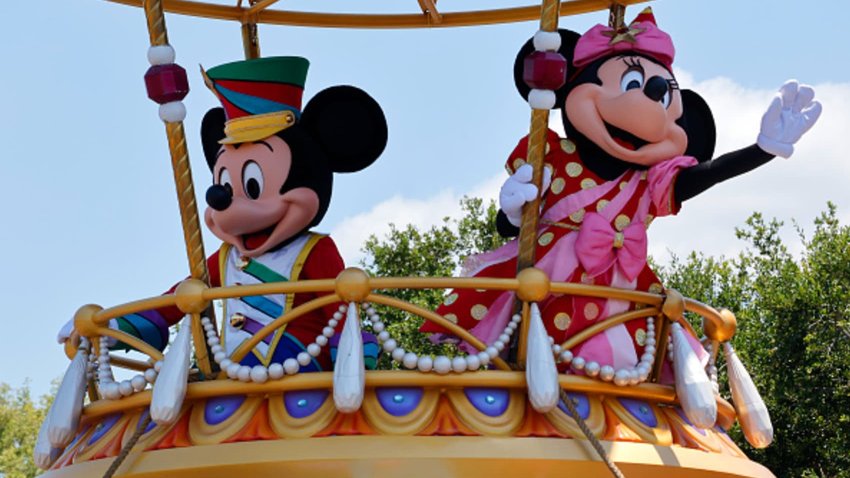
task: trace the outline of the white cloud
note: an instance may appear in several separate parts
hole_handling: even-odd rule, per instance
[[[811,230],[811,220],[824,209],[827,201],[838,203],[841,220],[850,223],[850,161],[846,152],[847,136],[850,132],[850,83],[815,85],[817,98],[824,104],[824,112],[819,122],[800,142],[793,157],[787,160],[778,158],[758,170],[716,186],[702,195],[687,202],[678,217],[657,220],[650,232],[650,253],[663,262],[667,260],[670,251],[680,255],[699,250],[711,255],[733,255],[745,245],[734,237],[734,228],[741,225],[754,210],[789,222],[793,218]],[[397,196],[376,205],[369,211],[343,220],[333,228],[332,233],[348,263],[352,264],[362,257],[360,247],[369,234],[385,235],[391,222],[397,225],[412,224],[424,228],[440,223],[443,217],[459,215],[458,202],[463,195],[494,199],[505,176],[499,174],[479,183],[468,191],[444,190],[428,198],[420,199]],[[758,132],[760,118],[775,91],[750,89],[724,77],[698,81],[685,71],[677,71],[681,86],[699,92],[712,108],[718,128],[717,155],[752,144]],[[785,227],[784,237],[794,243],[797,237],[791,227]],[[553,114],[553,127],[561,120]]]

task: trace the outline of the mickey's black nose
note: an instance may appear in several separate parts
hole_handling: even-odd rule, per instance
[[[668,91],[669,85],[667,80],[659,76],[654,76],[646,82],[644,89],[644,94],[654,101],[660,101]]]
[[[212,208],[217,211],[222,211],[228,208],[232,201],[232,194],[225,186],[219,185],[213,185],[206,191],[206,203]]]

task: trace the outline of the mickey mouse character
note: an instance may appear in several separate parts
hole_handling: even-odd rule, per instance
[[[756,144],[712,159],[715,142],[715,126],[709,106],[694,92],[680,89],[672,72],[674,49],[671,38],[657,27],[649,8],[627,27],[617,30],[598,24],[583,35],[567,30],[560,30],[560,52],[571,66],[566,84],[555,92],[567,139],[549,130],[546,146],[544,180],[535,263],[554,281],[592,284],[659,293],[664,288],[647,263],[647,229],[655,218],[677,214],[682,203],[718,183],[764,165],[776,156],[790,157],[794,144],[816,121],[822,109],[810,87],[790,81],[784,84],[764,115]],[[614,326],[571,350],[573,373],[588,373],[610,381],[622,369],[620,385],[646,380],[650,367],[639,367],[639,360],[647,352],[655,353],[655,337],[648,337],[645,318]],[[468,329],[486,343],[493,343],[507,324],[515,300],[512,292],[460,290],[450,293],[438,312]],[[552,294],[539,305],[548,332],[558,344],[599,321],[637,307],[628,301]],[[505,238],[518,235],[522,206],[536,197],[539,191],[531,182],[532,170],[525,160],[528,138],[522,139],[505,164],[510,176],[501,189],[497,229]],[[473,257],[467,264],[466,274],[481,277],[514,277],[518,245],[515,240],[496,250]],[[517,89],[527,99],[530,89],[523,80],[523,61],[534,49],[531,40],[519,51],[514,70]],[[688,337],[700,358],[708,358],[694,337]],[[442,329],[427,322],[422,331],[444,333]],[[663,370],[662,381],[673,381],[669,365]]]
[[[366,168],[380,156],[387,142],[387,124],[380,105],[365,92],[350,86],[335,86],[319,92],[301,111],[302,97],[309,61],[301,57],[269,57],[225,64],[205,71],[205,81],[224,106],[208,111],[202,122],[201,133],[204,154],[214,178],[206,193],[207,209],[204,216],[207,226],[224,243],[207,261],[212,287],[300,280],[335,278],[345,266],[332,238],[309,230],[325,216],[332,194],[333,173],[353,172]],[[319,295],[310,293],[235,298],[225,300],[221,345],[227,357],[243,342],[279,316]],[[246,365],[281,363],[288,358],[295,358],[317,339],[340,304],[333,304],[307,314],[262,341],[240,363]],[[167,345],[168,328],[184,316],[176,307],[120,317],[109,325],[140,338],[161,350]],[[306,372],[330,369],[331,357],[325,350],[299,369]],[[374,359],[378,352],[375,341],[363,349]],[[62,329],[59,339],[63,342],[69,331]]]

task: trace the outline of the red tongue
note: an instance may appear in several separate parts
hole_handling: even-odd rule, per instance
[[[243,242],[246,249],[253,250],[263,245],[270,235],[268,232],[260,232],[243,236]]]

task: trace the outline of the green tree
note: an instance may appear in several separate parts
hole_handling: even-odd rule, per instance
[[[462,217],[458,219],[444,218],[442,224],[423,231],[409,224],[402,228],[390,223],[390,232],[382,239],[372,234],[361,249],[368,255],[360,264],[372,275],[383,277],[448,277],[457,275],[465,258],[473,254],[496,248],[506,241],[495,232],[493,225],[498,211],[493,200],[485,206],[481,199],[464,197],[461,201]],[[452,345],[434,345],[418,330],[424,320],[400,311],[378,307],[379,312],[391,335],[406,350],[422,354],[445,354],[453,357],[458,350]],[[386,291],[386,294],[412,303],[430,310],[436,309],[443,300],[444,290],[414,290]],[[380,369],[397,368],[384,353],[379,363]]]
[[[770,412],[775,432],[773,446],[758,451],[747,446],[738,428],[730,432],[752,458],[764,464],[781,477],[817,476],[826,477],[850,477],[850,311],[850,226],[839,224],[834,205],[830,204],[815,222],[815,229],[811,239],[806,238],[801,228],[796,228],[804,248],[800,257],[795,259],[779,236],[782,223],[776,220],[767,221],[759,214],[752,215],[736,235],[748,243],[746,249],[735,259],[713,258],[693,253],[684,260],[676,258],[661,271],[667,286],[675,288],[686,295],[736,312],[739,326],[733,344],[756,382]]]
[[[4,383],[0,383],[0,478],[30,478],[36,476],[40,473],[34,463],[32,453],[40,426],[53,399],[52,395],[44,395],[37,403],[33,401],[28,385],[15,389]]]

